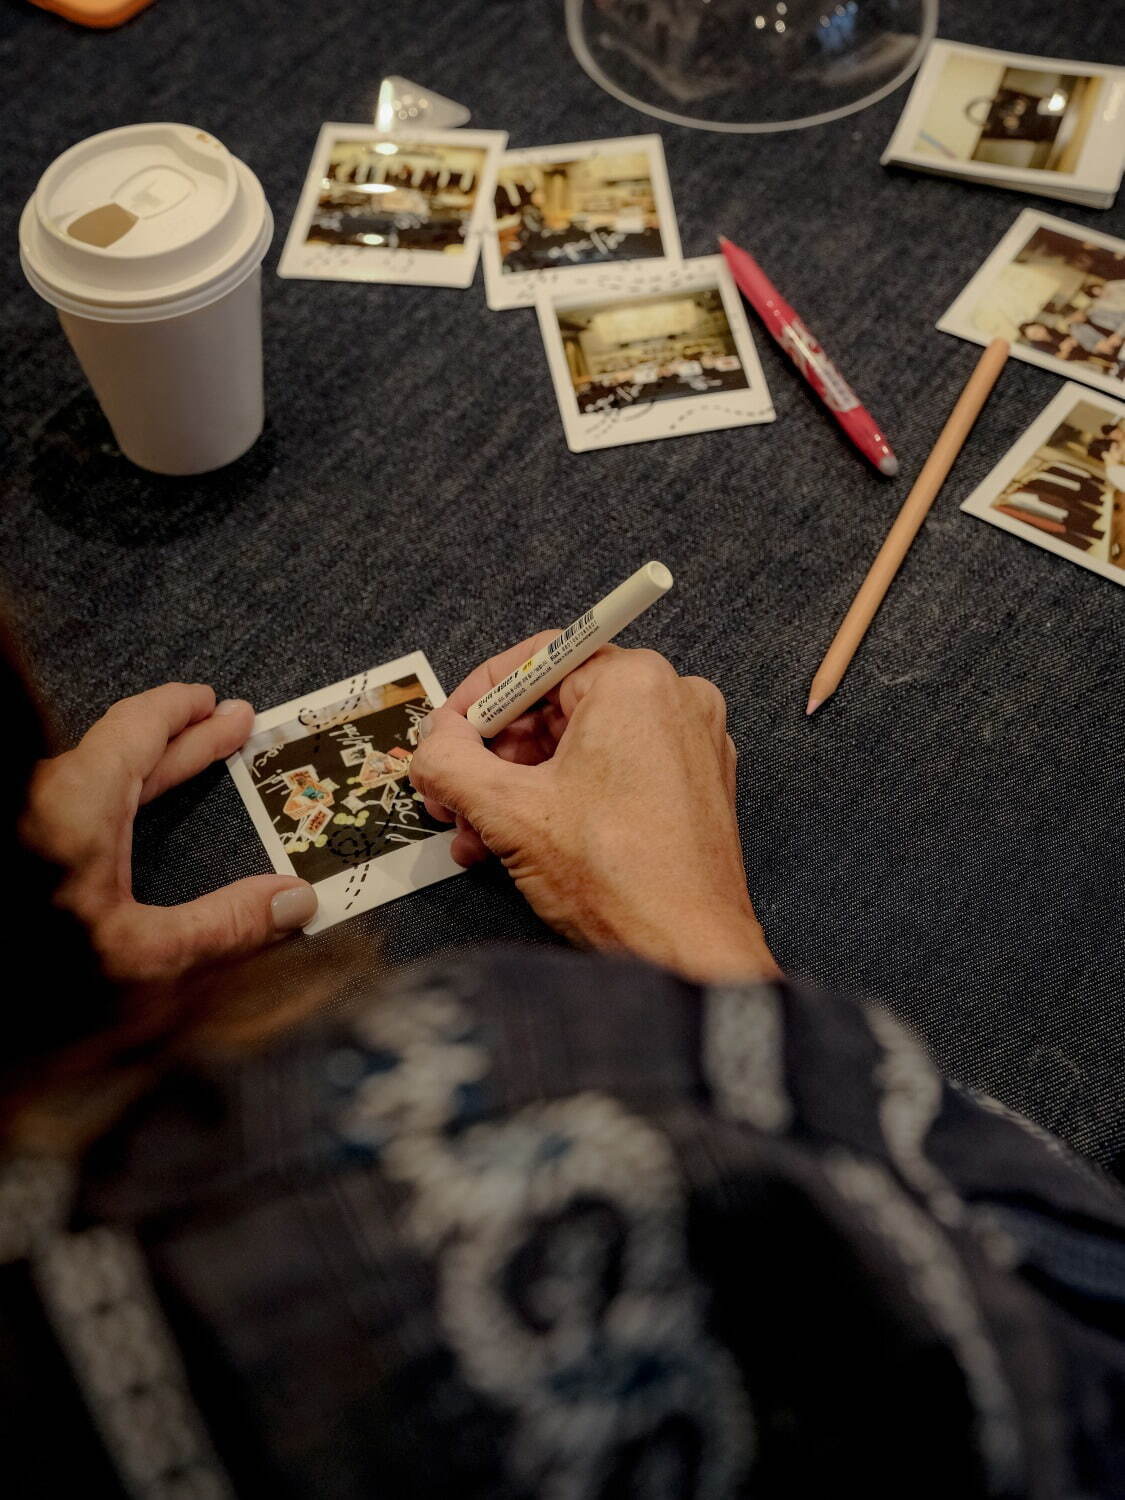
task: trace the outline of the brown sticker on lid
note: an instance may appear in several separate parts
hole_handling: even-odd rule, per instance
[[[67,233],[76,240],[102,248],[108,247],[122,238],[138,221],[138,216],[116,203],[111,202],[82,214],[68,226]]]

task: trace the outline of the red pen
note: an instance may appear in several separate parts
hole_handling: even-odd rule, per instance
[[[864,456],[885,476],[898,474],[899,462],[880,428],[796,312],[781,296],[751,255],[720,235],[719,245],[738,286],[763,320],[769,332],[790,358]]]

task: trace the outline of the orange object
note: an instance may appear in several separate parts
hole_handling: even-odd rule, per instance
[[[122,24],[150,4],[153,0],[31,0],[40,8],[55,13],[77,24],[95,28],[108,29]]]

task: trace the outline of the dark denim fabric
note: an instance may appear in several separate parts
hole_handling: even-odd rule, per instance
[[[544,625],[565,622],[646,557],[662,558],[678,576],[675,592],[626,635],[721,685],[742,759],[740,806],[752,893],[779,959],[793,973],[877,998],[924,1034],[945,1070],[1028,1114],[1104,1164],[1123,1152],[1120,933],[1124,594],[1109,583],[958,513],[957,504],[1058,389],[1053,375],[1015,363],[1005,374],[836,700],[810,722],[803,715],[809,677],[978,352],[933,330],[936,318],[1029,199],[878,166],[906,92],[828,128],[757,139],[662,128],[686,254],[710,253],[719,230],[750,246],[824,339],[891,436],[904,467],[894,483],[873,475],[764,337],[758,341],[779,414],[775,425],[574,456],[564,442],[533,313],[488,313],[479,280],[470,292],[279,281],[272,274],[321,121],[369,119],[381,75],[400,72],[470,104],[475,126],[507,128],[515,145],[644,132],[654,124],[601,93],[568,56],[560,3],[464,0],[309,5],[160,0],[119,32],[86,33],[24,5],[4,8],[0,46],[6,155],[2,202],[0,425],[8,477],[0,521],[6,586],[49,700],[72,735],[115,698],[169,678],[203,679],[265,707],[420,646],[448,687],[483,656]],[[208,127],[260,175],[279,222],[265,283],[268,430],[257,448],[232,470],[198,481],[146,477],[118,458],[51,313],[22,282],[15,251],[17,215],[38,174],[57,153],[89,133],[138,119],[178,119]],[[137,882],[150,900],[178,901],[268,865],[231,785],[219,769],[154,808],[138,837]],[[453,945],[543,934],[503,879],[488,872],[436,887],[363,920],[402,959]],[[946,1],[941,31],[948,37],[1047,54],[1125,63],[1118,4]],[[1069,219],[1125,235],[1125,200],[1106,213],[1057,207]]]

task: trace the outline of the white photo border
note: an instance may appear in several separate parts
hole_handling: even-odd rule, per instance
[[[628,151],[643,151],[647,154],[664,253],[661,257],[645,257],[643,264],[656,267],[679,263],[683,255],[662,138],[658,133],[508,150],[500,155],[497,172],[509,164],[572,161]],[[588,287],[597,296],[599,274],[610,268],[635,264],[628,260],[587,263],[509,273],[504,273],[494,212],[494,191],[489,203],[487,227],[481,247],[487,304],[494,311],[534,306],[540,292],[567,291],[581,292]]]
[[[321,127],[276,273],[284,278],[468,288],[474,279],[481,243],[493,218],[493,200],[499,160],[508,137],[505,131],[435,130],[418,129],[387,131],[368,125],[327,122]],[[307,235],[331,151],[337,140],[392,141],[402,144],[441,145],[485,150],[485,157],[462,254],[451,256],[436,250],[405,250],[366,246],[337,246],[307,243]]]
[[[544,346],[569,449],[580,452],[774,421],[775,411],[741,299],[723,255],[687,259],[672,265],[649,261],[622,263],[615,270],[630,269],[630,277],[611,276],[609,282],[572,292],[568,282],[565,294],[540,292],[536,304]],[[681,397],[673,401],[642,403],[608,413],[582,413],[578,407],[556,313],[603,298],[609,301],[654,296],[666,291],[688,293],[718,287],[734,343],[748,383],[744,389]]]
[[[1088,387],[1069,381],[1052,399],[983,480],[960,505],[962,511],[1068,561],[1104,577],[1120,586],[1125,585],[1125,569],[1082,552],[1049,533],[996,512],[993,503],[1019,469],[1042,447],[1079,402],[1101,405],[1101,399],[1093,397]],[[1125,420],[1125,403],[1109,399],[1105,403],[1108,415]]]
[[[897,126],[881,158],[881,165],[896,164],[936,174],[986,180],[990,185],[1010,187],[1014,190],[1052,192],[1055,184],[1069,192],[1087,190],[1101,194],[1116,194],[1125,164],[1125,68],[1086,62],[1033,56],[938,39],[933,42],[918,73]],[[1107,96],[1089,130],[1075,172],[1063,173],[1045,168],[1018,168],[955,158],[947,160],[917,151],[912,147],[948,59],[959,54],[989,57],[1009,67],[1056,71],[1077,77],[1098,77],[1107,84]]]
[[[935,325],[938,330],[985,347],[993,336],[976,329],[972,322],[972,312],[983,300],[997,273],[1012,262],[1038,229],[1045,228],[1064,233],[1076,240],[1102,246],[1125,254],[1125,240],[1037,210],[1024,209],[1007,232]],[[1120,398],[1125,397],[1125,379],[1117,378],[1078,363],[1062,360],[1017,342],[1011,342],[1010,353],[1012,357]]]
[[[310,935],[431,884],[464,872],[453,860],[450,851],[456,830],[442,831],[317,882],[318,912],[303,930]],[[419,650],[255,716],[249,738],[290,723],[304,713],[333,707],[362,693],[411,675],[415,675],[435,708],[445,702],[445,695],[424,653]],[[226,765],[276,873],[297,876],[253,781],[243,749],[228,758]],[[357,880],[357,872],[366,871],[366,877]]]

